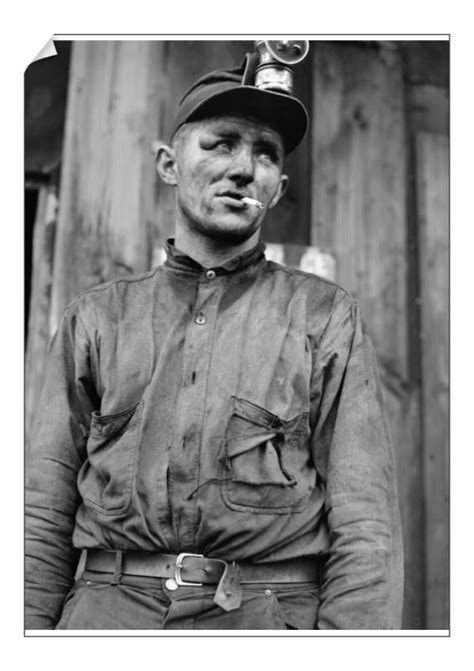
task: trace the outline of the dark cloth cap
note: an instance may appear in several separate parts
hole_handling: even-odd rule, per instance
[[[308,124],[308,116],[304,105],[296,98],[287,94],[261,89],[254,86],[255,69],[259,62],[258,54],[247,54],[241,66],[233,69],[213,71],[197,80],[185,94],[179,103],[172,134],[173,136],[180,126],[188,122],[225,114],[234,114],[255,117],[273,128],[282,136],[287,153],[297,147],[304,137]]]

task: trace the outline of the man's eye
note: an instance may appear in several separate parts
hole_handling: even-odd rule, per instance
[[[232,144],[230,140],[219,140],[215,145],[215,147],[220,149],[220,148],[229,150],[232,148]]]
[[[277,156],[274,152],[267,150],[262,150],[264,149],[260,150],[258,155],[260,159],[266,162],[276,163],[278,159],[277,160]]]
[[[230,139],[226,138],[218,138],[215,136],[210,136],[204,135],[200,140],[200,145],[202,149],[210,151],[218,149],[222,149],[227,150],[231,148],[232,143]]]

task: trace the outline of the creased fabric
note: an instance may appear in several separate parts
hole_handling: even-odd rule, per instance
[[[327,558],[316,629],[389,629],[401,626],[402,551],[393,457],[372,347],[362,328],[357,303],[335,283],[267,261],[261,244],[210,273],[169,243],[166,264],[142,276],[119,279],[86,292],[68,305],[52,344],[47,377],[26,462],[26,629],[55,628],[72,585],[79,551],[84,548],[143,550],[169,553],[192,552],[226,560],[263,562],[310,556]]]
[[[67,598],[60,620],[55,628],[62,630],[258,630],[313,629],[317,618],[320,595],[320,588],[312,583],[275,583],[244,586],[242,590],[242,601],[239,608],[226,611],[216,605],[213,585],[208,585],[201,588],[183,587],[176,591],[171,591],[166,588],[165,580],[127,576],[117,585],[112,585],[104,575],[87,572],[74,586]]]

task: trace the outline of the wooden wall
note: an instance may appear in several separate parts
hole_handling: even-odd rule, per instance
[[[438,43],[317,42],[297,75],[297,88],[308,107],[312,121],[308,142],[292,156],[288,169],[292,185],[286,200],[273,211],[262,233],[266,242],[316,246],[335,257],[336,279],[358,299],[378,353],[396,454],[405,548],[406,577],[404,627],[408,629],[445,629],[448,624],[448,244],[447,49]],[[43,191],[37,216],[29,340],[26,363],[28,431],[42,380],[46,343],[55,328],[64,306],[80,291],[110,278],[147,269],[159,260],[162,243],[173,231],[173,192],[159,183],[153,166],[156,144],[169,138],[175,104],[188,85],[202,73],[240,61],[251,42],[130,42],[76,42],[72,48],[58,215],[51,215],[52,193]],[[436,80],[431,73],[433,52],[438,62]],[[55,230],[54,254],[50,244]]]
[[[448,507],[449,503],[449,427],[447,419],[449,415],[449,321],[446,307],[449,301],[448,234],[448,176],[449,154],[447,137],[439,134],[420,133],[417,137],[417,185],[420,243],[422,389],[422,411],[425,511],[426,595],[426,620],[435,630],[445,627],[445,607],[449,597],[449,548],[446,542],[446,536],[449,525]]]
[[[356,45],[318,44],[313,51],[314,73],[312,198],[311,230],[314,241],[334,250],[337,256],[338,280],[359,302],[378,355],[397,459],[402,518],[404,522],[405,566],[408,577],[405,596],[406,611],[414,628],[423,621],[423,602],[419,599],[423,591],[422,558],[418,540],[423,532],[423,519],[417,502],[422,465],[420,439],[419,388],[412,378],[408,358],[409,342],[407,306],[407,257],[406,202],[407,168],[404,114],[404,83],[400,55],[391,45],[362,47]]]

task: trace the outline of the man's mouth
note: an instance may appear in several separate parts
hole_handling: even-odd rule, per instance
[[[244,200],[249,198],[249,195],[245,192],[234,190],[227,190],[218,194],[218,196],[227,206],[243,209],[248,208],[248,203]]]

